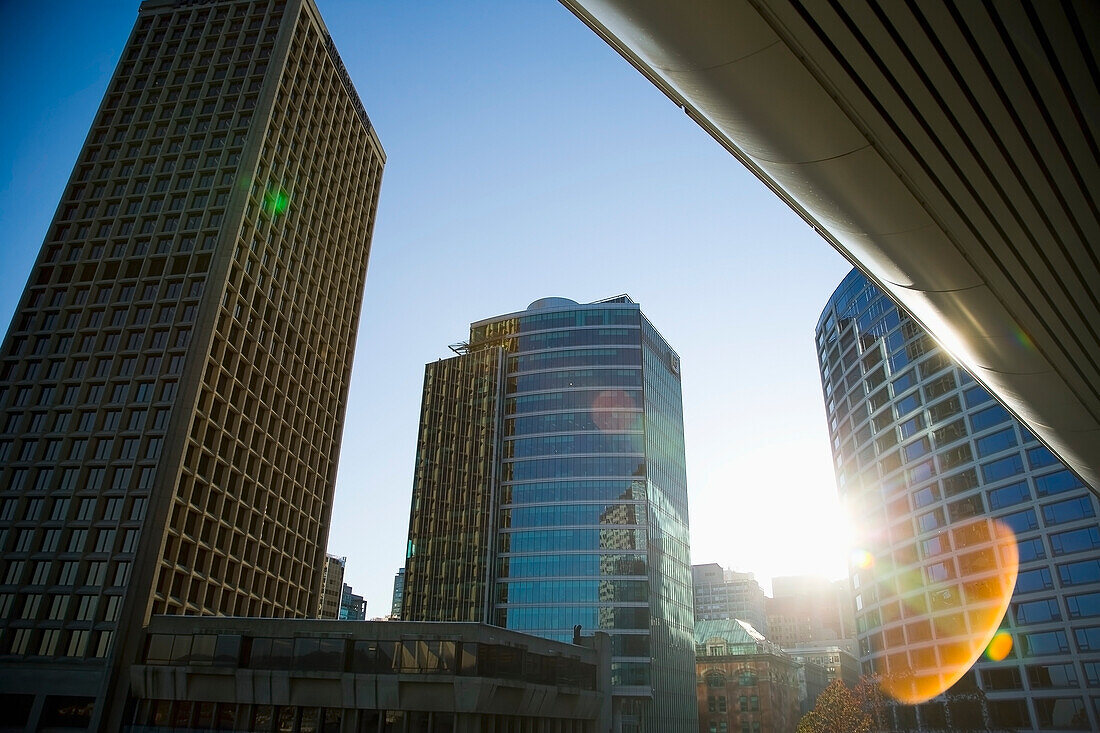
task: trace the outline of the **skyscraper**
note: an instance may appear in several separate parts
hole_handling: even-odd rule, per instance
[[[402,611],[404,590],[405,574],[405,568],[401,567],[395,575],[391,599],[391,617],[395,620],[400,620]]]
[[[826,305],[817,327],[817,345],[839,491],[851,511],[867,556],[851,570],[859,649],[864,674],[922,677],[951,664],[952,646],[978,631],[979,620],[1006,593],[1013,594],[996,644],[951,689],[963,693],[954,701],[937,698],[915,707],[895,707],[898,727],[933,729],[963,726],[964,720],[1017,730],[1100,730],[1095,691],[1100,684],[1100,539],[1097,497],[941,349],[911,318],[855,270],[846,277]],[[1013,552],[992,553],[989,534],[1009,527],[1016,538],[1019,566],[1014,588],[1002,581]]]
[[[456,347],[459,356],[427,364],[416,460],[402,616],[404,620],[456,620],[483,621],[564,641],[572,640],[575,626],[611,633],[616,711],[626,730],[689,731],[695,728],[691,581],[679,358],[629,297],[621,296],[586,305],[559,297],[537,300],[527,310],[472,323],[469,341]]]
[[[315,618],[328,619],[339,619],[344,585],[343,581],[346,568],[346,557],[339,557],[326,554],[323,561],[321,591],[318,598],[318,604],[315,614]]]
[[[695,620],[739,619],[748,622],[761,634],[768,634],[768,621],[765,609],[765,598],[763,590],[751,572],[740,572],[724,569],[717,563],[692,565],[694,612]]]
[[[34,718],[98,726],[118,712],[109,696],[127,688],[114,679],[152,613],[308,617],[316,613],[354,343],[385,154],[312,0],[189,2],[145,1],[50,226],[0,353],[0,687],[6,696],[0,705],[30,706]]]

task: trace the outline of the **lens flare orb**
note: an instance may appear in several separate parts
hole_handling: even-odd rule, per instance
[[[991,659],[1003,659],[1011,649],[1012,637],[999,629],[1009,606],[1018,573],[1019,554],[1014,532],[1004,523],[983,516],[952,525],[950,530],[921,542],[924,564],[918,571],[891,572],[881,566],[875,576],[889,574],[901,593],[907,612],[904,626],[886,630],[879,640],[886,654],[880,661],[881,685],[884,691],[904,704],[920,704],[943,693],[956,683],[985,652]]]
[[[999,631],[990,642],[985,651],[986,657],[992,661],[1002,661],[1008,656],[1012,649],[1013,645],[1012,636],[1008,633],[1004,631]]]
[[[870,569],[874,564],[874,556],[868,551],[863,549],[859,549],[852,552],[851,559],[852,566],[861,569]]]

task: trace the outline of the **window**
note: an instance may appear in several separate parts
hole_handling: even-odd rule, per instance
[[[981,674],[984,688],[988,690],[1018,690],[1023,689],[1022,677],[1017,667],[982,669]]]
[[[975,386],[965,391],[964,396],[968,407],[974,407],[980,404],[990,401],[992,398],[981,386]]]
[[[988,492],[990,508],[994,510],[1018,504],[1031,499],[1031,494],[1026,481],[1021,481]]]
[[[1034,470],[1048,466],[1057,464],[1059,462],[1049,449],[1043,446],[1028,449],[1027,453],[1030,466]]]
[[[906,462],[912,462],[926,455],[930,452],[930,445],[927,438],[922,438],[914,442],[903,447],[903,450]]]
[[[1096,549],[1100,547],[1100,527],[1093,526],[1050,535],[1050,540],[1053,553],[1057,556]]]
[[[1042,599],[1015,604],[1015,619],[1018,624],[1030,624],[1061,620],[1061,615],[1056,599]]]
[[[1071,490],[1076,488],[1083,487],[1083,484],[1071,473],[1067,469],[1035,478],[1036,491],[1039,497],[1043,497]]]
[[[1035,511],[1032,508],[1027,510],[999,517],[998,518],[1018,534],[1038,528],[1038,523]]]
[[[1075,698],[1035,698],[1036,715],[1041,729],[1046,730],[1051,729],[1088,730],[1087,715],[1082,700]]]
[[[1045,523],[1049,526],[1073,521],[1085,518],[1096,517],[1090,497],[1079,497],[1043,506],[1043,512]]]
[[[969,443],[964,443],[955,447],[942,451],[939,456],[941,470],[946,471],[950,470],[958,466],[969,462],[974,458]],[[960,424],[958,421],[952,425]]]
[[[953,373],[948,373],[927,383],[924,387],[924,391],[927,399],[933,400],[951,391],[956,388],[957,384]]]
[[[1093,617],[1100,616],[1100,593],[1090,593],[1066,597],[1067,606],[1070,618],[1074,618]]]
[[[1007,411],[999,405],[996,405],[971,415],[970,420],[973,431],[978,432],[990,427],[998,425],[1008,421],[1010,417]]]
[[[1066,586],[1076,585],[1100,582],[1100,560],[1094,559],[1059,565],[1058,570],[1061,583]],[[1019,580],[1017,586],[1019,589]]]
[[[1017,453],[995,461],[985,464],[981,466],[984,482],[991,483],[1022,473],[1024,469],[1023,462],[1021,456]]]
[[[1020,634],[1024,656],[1036,656],[1063,653],[1067,653],[1069,649],[1068,639],[1063,631],[1059,630],[1052,631]]]
[[[900,400],[896,404],[896,411],[899,419],[917,409],[921,405],[920,394],[914,391],[914,393]]]
[[[1027,666],[1027,675],[1031,689],[1073,688],[1078,686],[1078,679],[1074,664],[1037,664]]]
[[[1030,538],[1032,539],[1023,540],[1018,543],[1019,559],[1021,563],[1029,562],[1034,560],[1043,559],[1046,557],[1045,547],[1041,538]]]
[[[935,444],[939,447],[947,445],[967,435],[966,425],[963,419],[959,419],[932,432]]]
[[[1018,445],[1014,428],[1010,427],[987,436],[977,439],[975,443],[979,457],[986,457]]]

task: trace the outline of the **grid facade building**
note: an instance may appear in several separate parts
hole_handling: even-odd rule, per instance
[[[316,618],[323,619],[335,619],[340,617],[343,592],[345,586],[343,582],[346,566],[346,558],[325,554],[322,571],[322,582],[316,614]]]
[[[752,572],[744,573],[723,569],[719,564],[692,565],[694,613],[695,620],[741,619],[748,622],[761,634],[768,634],[767,617],[765,610],[765,594]]]
[[[79,703],[105,694],[152,613],[310,617],[316,612],[351,365],[384,154],[312,0],[145,1],[41,247],[0,354],[0,688],[15,695],[51,690]],[[108,707],[95,704],[93,726]]]
[[[1100,726],[1100,535],[1097,497],[961,368],[910,317],[856,270],[846,277],[827,304],[817,325],[817,345],[839,493],[850,509],[868,560],[850,571],[862,672],[875,675],[925,675],[948,663],[954,641],[979,631],[974,622],[1008,592],[1012,598],[1000,627],[1013,643],[1001,662],[984,655],[943,697],[915,707],[894,707],[897,727],[930,730],[950,728],[964,718],[1004,730],[1098,730]],[[1002,582],[1011,553],[992,553],[988,538],[1001,527],[1012,529],[1018,549],[1018,573],[1014,588]]]
[[[459,356],[427,365],[415,472],[402,616],[404,620],[479,620],[557,640],[571,641],[575,627],[608,632],[612,646],[612,677],[617,717],[624,730],[687,731],[695,729],[691,580],[689,562],[686,481],[678,357],[627,296],[587,304],[556,297],[536,301],[525,311],[475,322]]]

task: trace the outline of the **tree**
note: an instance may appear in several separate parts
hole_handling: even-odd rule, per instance
[[[838,679],[829,684],[818,697],[814,708],[801,718],[797,728],[797,733],[872,733],[872,722],[870,717],[861,707],[860,703],[848,688]]]
[[[858,706],[868,716],[872,732],[888,730],[892,727],[887,724],[888,713],[887,706],[888,702],[886,696],[877,680],[866,676],[861,676],[857,684],[852,691],[853,698]]]

